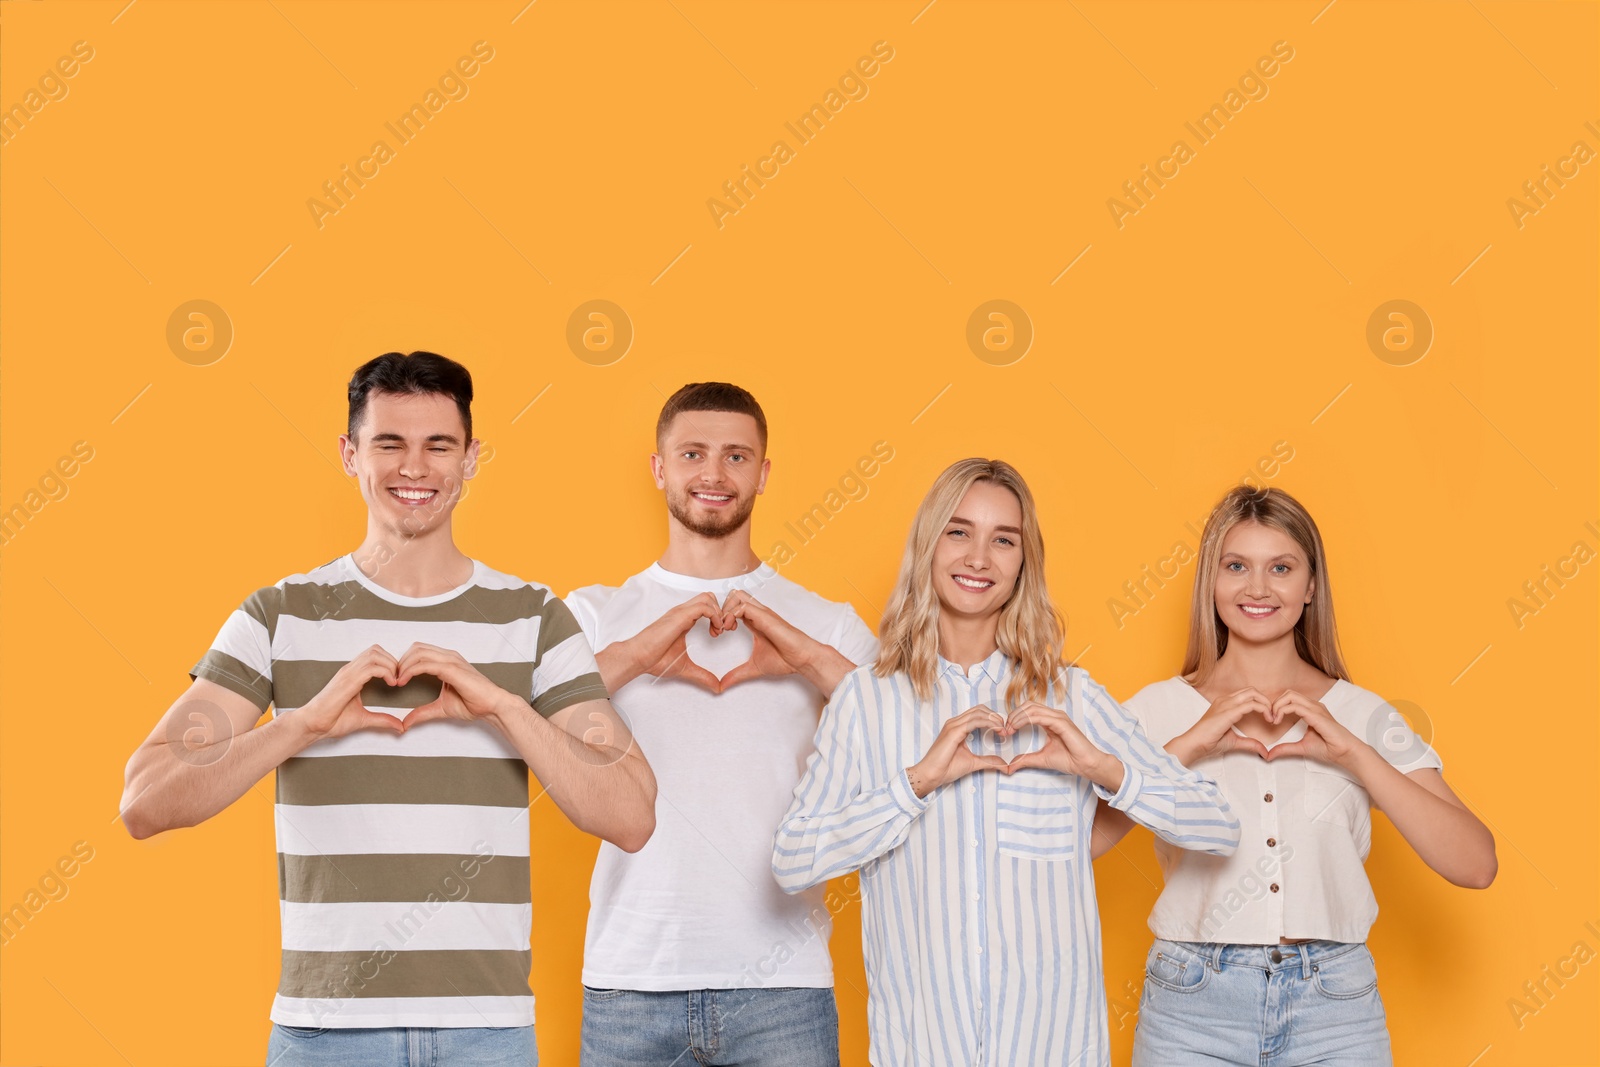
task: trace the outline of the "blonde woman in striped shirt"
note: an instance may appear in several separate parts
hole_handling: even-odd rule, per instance
[[[1150,744],[1108,694],[1081,669],[1062,665],[1063,623],[1046,590],[1043,542],[1032,496],[1016,469],[998,460],[966,459],[942,472],[914,518],[897,583],[882,621],[877,664],[847,674],[824,713],[803,779],[774,844],[773,870],[782,888],[792,892],[859,869],[872,1062],[880,1067],[1073,1064],[1082,1067],[1109,1064],[1106,1006],[1089,836],[1098,797],[1180,847],[1226,855],[1238,845],[1239,827],[1215,785]]]

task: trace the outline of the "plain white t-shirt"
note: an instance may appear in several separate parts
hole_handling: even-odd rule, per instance
[[[1351,774],[1339,767],[1296,756],[1268,762],[1253,753],[1237,752],[1195,761],[1190,768],[1216,780],[1241,824],[1241,844],[1226,858],[1176,848],[1157,839],[1154,845],[1166,882],[1148,921],[1156,937],[1174,941],[1277,945],[1281,938],[1316,938],[1348,943],[1364,942],[1379,909],[1364,867],[1371,845],[1370,795]],[[1380,695],[1339,679],[1320,700],[1335,719],[1404,773],[1426,768],[1443,769],[1438,755]],[[1210,707],[1210,701],[1177,676],[1147,686],[1123,704],[1155,744],[1163,746],[1197,722]],[[1299,740],[1308,728],[1302,719],[1273,745]]]
[[[652,767],[657,783],[656,830],[642,850],[632,854],[602,842],[592,878],[582,982],[590,987],[653,991],[753,987],[832,987],[832,969],[827,943],[832,925],[822,886],[792,896],[781,891],[771,872],[773,840],[804,769],[826,697],[800,675],[746,681],[716,696],[687,682],[642,675],[610,695]],[[564,598],[595,650],[634,636],[671,608],[709,590],[721,601],[734,589],[742,589],[804,633],[835,648],[858,667],[876,659],[877,640],[849,605],[827,601],[766,566],[734,578],[704,579],[678,574],[654,564],[619,587],[588,586]],[[700,619],[686,637],[690,658],[719,677],[749,659],[753,642],[746,624],[712,639],[707,619]]]

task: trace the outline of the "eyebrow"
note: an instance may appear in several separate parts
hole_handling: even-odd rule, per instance
[[[1284,553],[1269,558],[1269,562],[1274,562],[1282,560],[1292,560],[1297,562],[1301,561],[1301,557],[1297,554],[1293,553]],[[1236,551],[1229,551],[1224,553],[1222,558],[1226,559],[1231,557],[1246,561],[1247,557]]]
[[[699,441],[674,442],[674,451],[680,451],[688,449],[708,450],[715,446]],[[726,450],[734,450],[752,452],[757,451],[753,445],[734,443],[721,446]]]
[[[394,442],[405,443],[406,439],[403,435],[389,432],[375,434],[371,439],[373,443],[384,442]],[[428,442],[439,442],[454,445],[460,445],[460,439],[451,434],[443,433],[435,433],[424,439]]]
[[[1018,527],[1007,525],[1001,525],[993,528],[999,532],[1006,532],[1015,534],[1019,536],[1023,532]],[[967,519],[956,516],[953,516],[948,522],[954,524],[959,524],[975,528],[975,524]]]

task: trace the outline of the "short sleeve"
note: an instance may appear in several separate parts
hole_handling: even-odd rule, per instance
[[[878,640],[849,604],[844,604],[841,618],[830,643],[838,651],[858,667],[871,665],[875,662],[878,652]]]
[[[1442,770],[1442,761],[1430,744],[1416,732],[1399,710],[1389,701],[1380,701],[1366,715],[1366,720],[1358,734],[1387,761],[1403,774],[1425,769]]]
[[[252,702],[257,709],[264,712],[273,700],[271,653],[272,634],[276,627],[281,591],[274,586],[253,592],[226,620],[209,648],[188,673],[192,680],[204,679],[223,686]]]
[[[547,718],[567,707],[590,700],[605,699],[609,696],[599,671],[591,645],[573,612],[566,603],[553,595],[548,596],[541,611],[538,641],[530,701],[535,710]]]
[[[571,612],[592,649],[599,647],[599,614],[596,594],[605,587],[590,586],[573,590],[562,601]]]

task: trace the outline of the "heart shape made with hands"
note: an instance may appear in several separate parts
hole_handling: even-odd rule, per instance
[[[1257,759],[1269,762],[1269,755],[1276,747],[1302,740],[1310,727],[1304,718],[1297,718],[1295,723],[1268,742],[1253,736],[1240,729],[1236,724],[1228,727],[1235,735],[1254,741],[1264,749],[1266,754],[1259,752],[1255,753]]]
[[[714,637],[710,634],[710,619],[700,618],[685,634],[685,646],[691,661],[720,678],[751,659],[754,648],[754,640],[749,630],[749,624],[742,619],[734,629],[725,631]]]
[[[997,755],[1008,765],[1022,755],[1037,751],[1044,747],[1046,741],[1045,730],[1037,725],[1024,725],[1005,735],[996,728],[984,727],[972,731],[968,736],[967,743],[970,750],[976,755]]]

